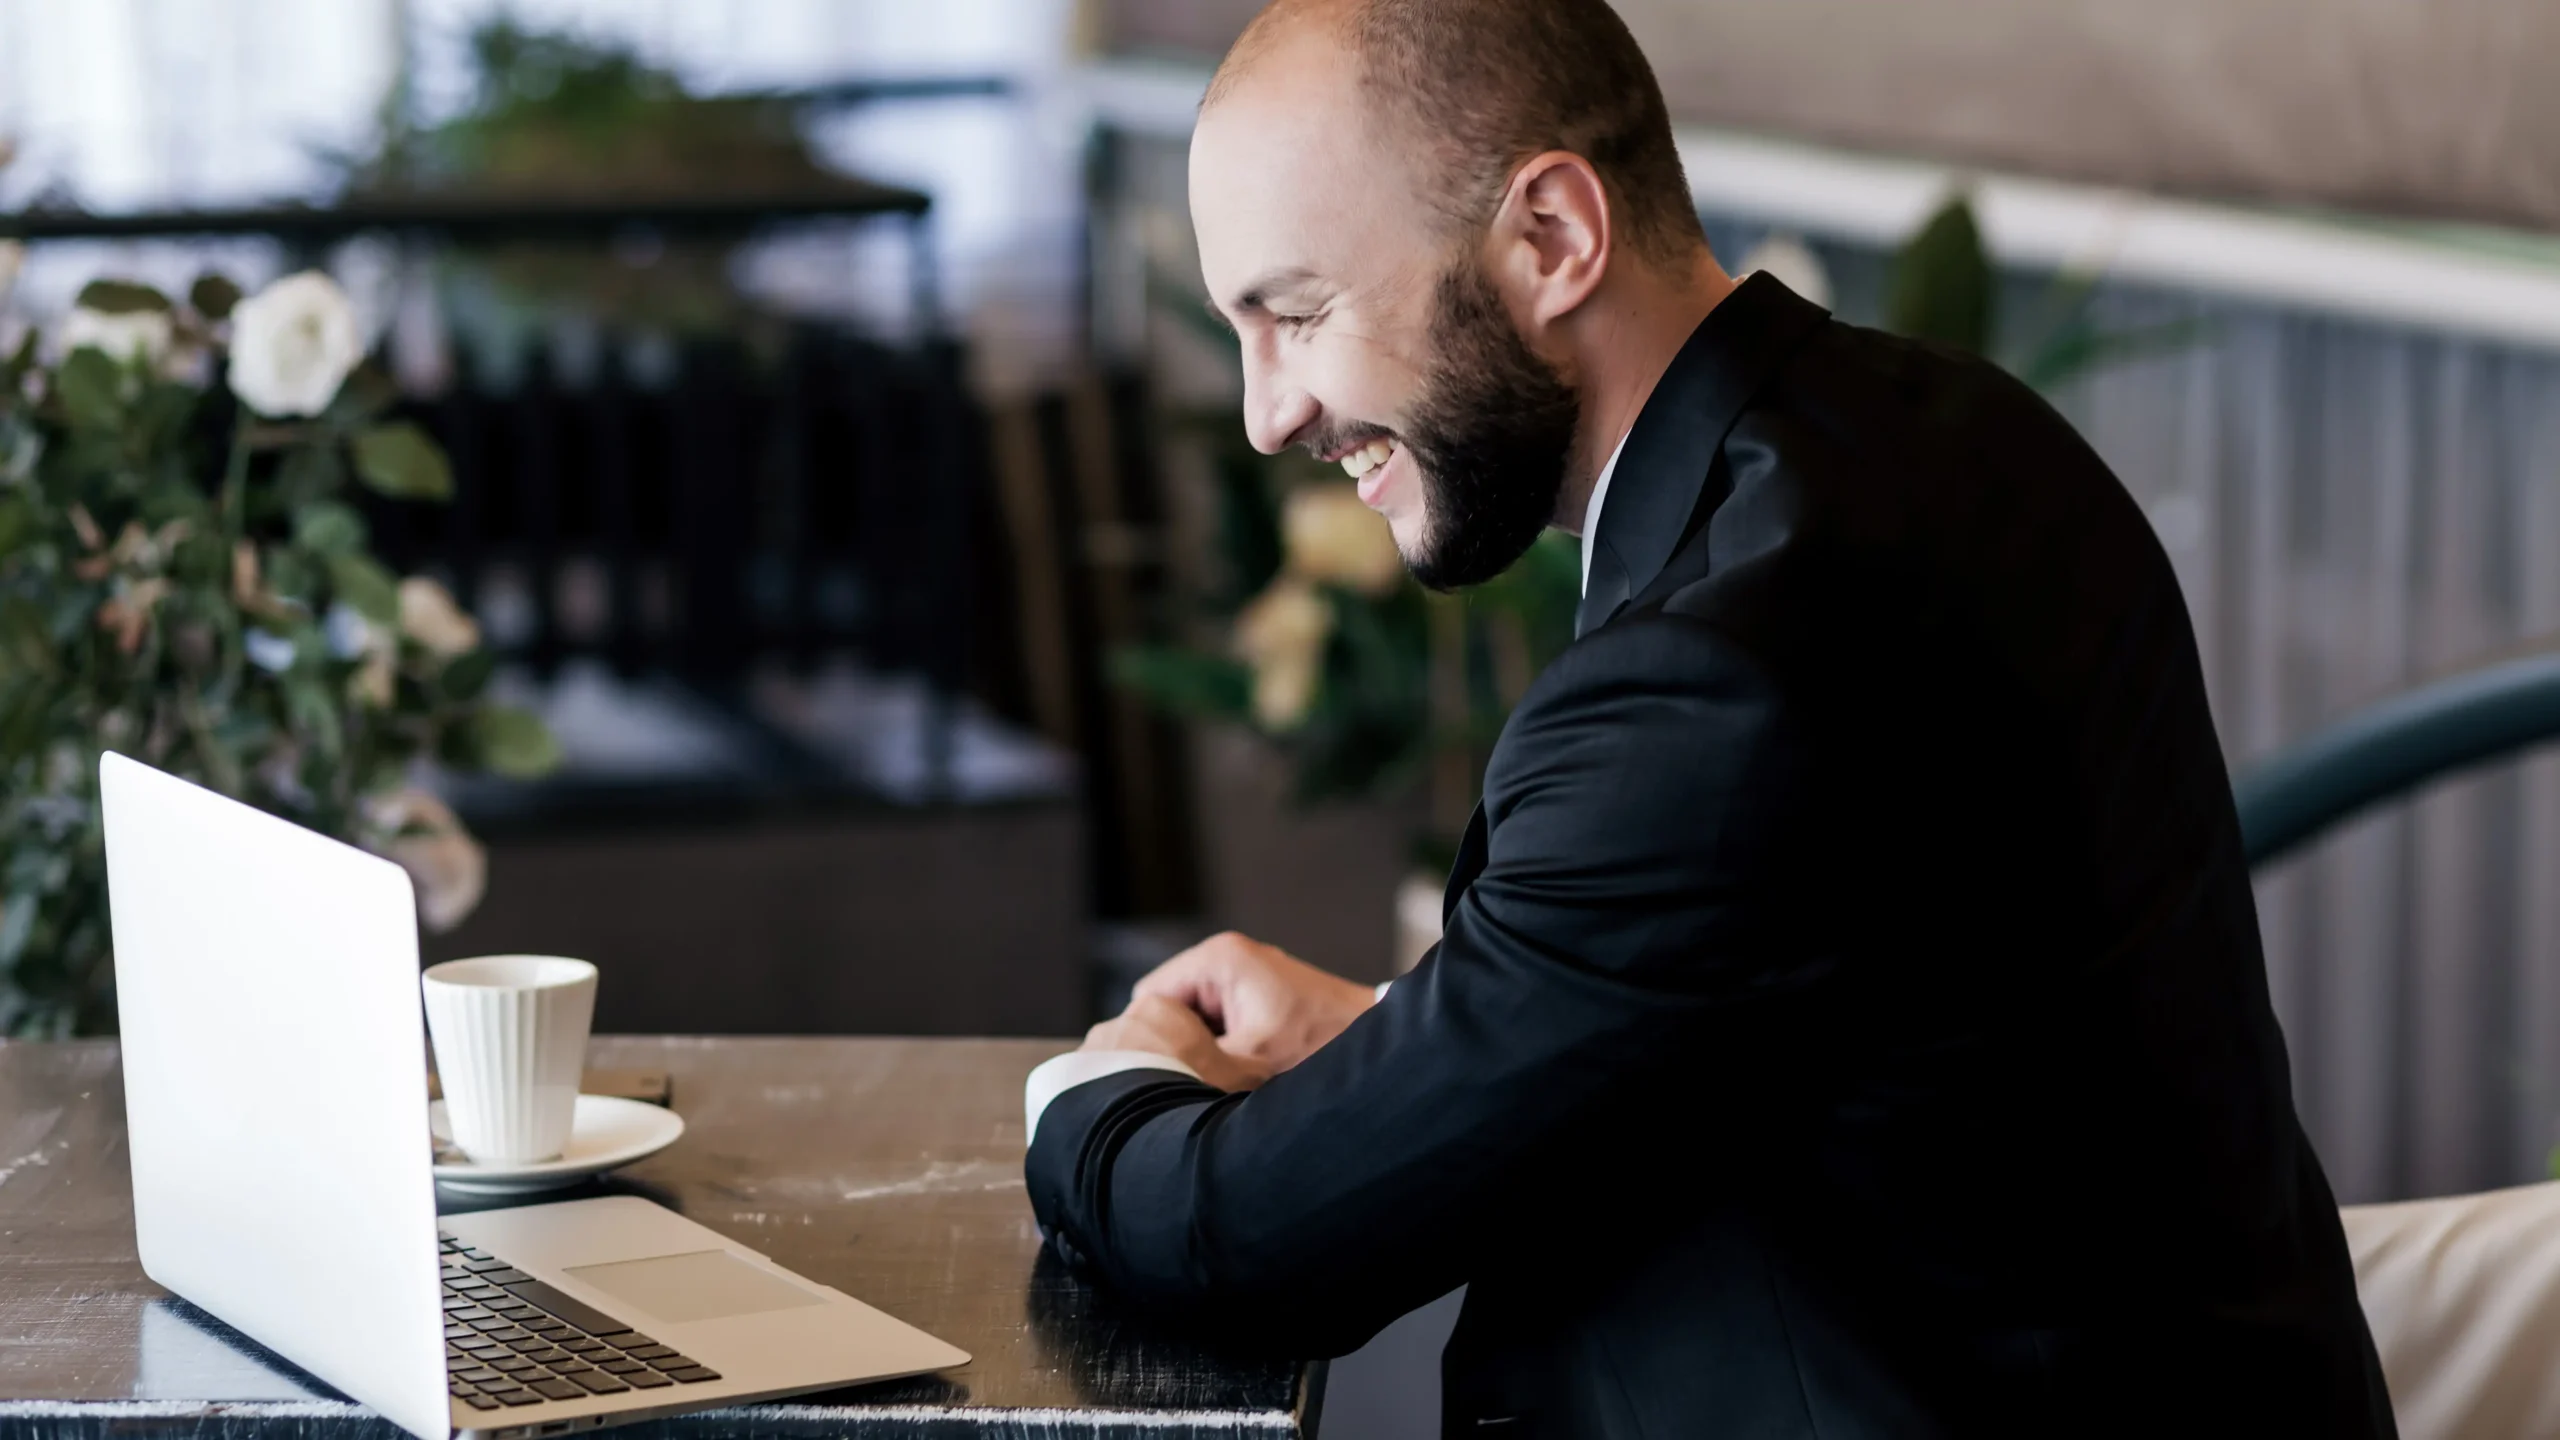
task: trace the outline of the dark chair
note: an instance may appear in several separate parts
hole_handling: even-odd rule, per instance
[[[2249,863],[2260,868],[2358,812],[2463,767],[2495,760],[2560,736],[2560,650],[2543,650],[2503,659],[2400,693],[2319,731],[2238,777],[2234,787]]]

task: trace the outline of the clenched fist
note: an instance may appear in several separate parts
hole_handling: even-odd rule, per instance
[[[1225,1052],[1200,1016],[1172,1000],[1144,995],[1135,997],[1121,1016],[1091,1027],[1083,1044],[1083,1050],[1134,1050],[1163,1055],[1184,1063],[1205,1083],[1230,1092],[1257,1087],[1272,1072],[1247,1058]]]
[[[1147,1000],[1172,1001],[1198,1016],[1217,1037],[1217,1048],[1267,1075],[1293,1067],[1344,1030],[1376,1001],[1373,987],[1336,977],[1275,948],[1231,931],[1213,937],[1169,960],[1136,984],[1132,1008]]]

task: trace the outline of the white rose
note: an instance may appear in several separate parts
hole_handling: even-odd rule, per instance
[[[95,348],[120,363],[138,359],[156,364],[168,353],[172,340],[172,320],[165,311],[147,310],[112,313],[77,307],[64,316],[55,329],[54,341],[61,354],[66,356],[82,348]]]
[[[1833,293],[1825,265],[1803,240],[1791,234],[1780,233],[1772,235],[1743,256],[1734,273],[1738,278],[1765,271],[1801,298],[1813,304],[1827,308],[1832,305]]]
[[[1358,498],[1355,488],[1346,485],[1320,484],[1299,487],[1288,496],[1283,510],[1283,536],[1287,564],[1293,572],[1312,581],[1337,584],[1374,596],[1391,592],[1404,575],[1404,565],[1387,522]]]
[[[1285,733],[1302,723],[1316,698],[1325,648],[1335,623],[1331,604],[1303,578],[1283,577],[1252,602],[1238,616],[1235,635],[1238,651],[1254,671],[1253,707],[1257,721],[1268,730]]]
[[[325,409],[364,354],[360,325],[346,295],[333,279],[319,271],[306,271],[277,281],[234,307],[229,386],[253,411],[276,417],[315,416]]]
[[[398,589],[400,630],[439,657],[451,658],[477,649],[481,636],[476,622],[462,610],[443,586],[430,579],[415,576],[402,580]]]

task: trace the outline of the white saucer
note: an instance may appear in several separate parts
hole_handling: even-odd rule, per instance
[[[583,1094],[576,1097],[572,1133],[560,1157],[538,1162],[478,1163],[452,1148],[445,1104],[441,1099],[429,1102],[430,1127],[437,1146],[432,1169],[436,1185],[458,1192],[478,1194],[517,1194],[563,1187],[647,1157],[671,1145],[684,1131],[684,1121],[670,1109],[630,1099]]]

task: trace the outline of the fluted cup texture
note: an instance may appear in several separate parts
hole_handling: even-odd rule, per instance
[[[548,1160],[560,1156],[571,1131],[597,987],[596,967],[586,961],[552,956],[506,955],[457,960],[427,968],[421,980],[452,1141],[476,1162],[518,1163]]]

